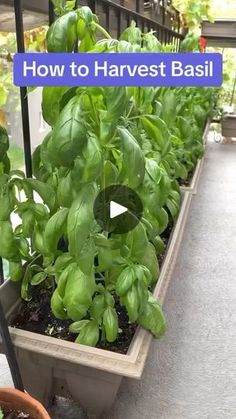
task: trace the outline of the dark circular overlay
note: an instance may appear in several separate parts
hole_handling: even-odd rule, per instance
[[[100,192],[95,200],[93,211],[94,211],[94,216],[97,222],[102,228],[104,231],[115,234],[123,234],[128,232],[135,228],[139,222],[142,217],[143,211],[143,207],[142,202],[138,194],[133,190],[126,186],[117,184],[119,185],[112,185],[104,189]],[[110,217],[110,209],[111,201],[112,201],[127,208],[127,211],[113,218]]]

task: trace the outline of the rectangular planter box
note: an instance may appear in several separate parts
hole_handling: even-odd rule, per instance
[[[202,36],[207,38],[207,43],[209,46],[224,47],[235,47],[236,37],[236,19],[228,19],[216,19],[214,23],[210,23],[209,21],[203,21],[202,26]]]
[[[54,395],[69,396],[79,403],[89,414],[99,416],[103,412],[110,409],[114,401],[123,377],[140,379],[144,368],[151,343],[153,338],[151,334],[142,328],[138,328],[132,341],[129,350],[126,355],[64,341],[52,337],[44,336],[10,327],[10,331],[19,363],[25,388],[29,393],[47,405],[49,405]],[[173,231],[162,267],[159,279],[154,290],[154,296],[163,304],[168,286],[181,242],[190,206],[192,195],[188,192],[184,192],[179,216]],[[0,289],[0,296],[7,318],[16,310],[20,302],[17,284],[7,281]],[[1,343],[0,345],[0,350],[4,351]]]
[[[236,137],[236,114],[231,114],[233,115],[226,115],[225,119],[223,119],[222,124],[222,135],[227,138],[231,138]]]
[[[236,38],[236,19],[228,19],[224,18],[226,19],[215,19],[214,23],[212,23],[208,21],[203,21],[202,26],[202,35],[208,37],[219,37],[232,38]]]
[[[204,155],[198,162],[195,169],[191,182],[189,186],[183,186],[182,185],[181,190],[190,192],[194,195],[196,195],[198,190],[198,186],[201,173],[203,167],[204,159]],[[211,121],[209,118],[206,123],[206,124],[203,135],[203,143],[205,149],[208,134],[211,123]]]

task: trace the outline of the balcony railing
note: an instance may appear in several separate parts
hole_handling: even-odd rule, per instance
[[[161,43],[168,43],[172,42],[176,45],[176,49],[178,49],[180,40],[184,37],[180,33],[180,20],[179,13],[170,5],[165,7],[164,4],[165,0],[158,0],[160,3],[160,10],[155,9],[155,7],[147,8],[147,4],[142,0],[118,0],[114,1],[106,0],[83,0],[78,4],[88,5],[99,17],[101,23],[111,34],[114,38],[119,37],[120,33],[130,24],[131,20],[135,21],[138,27],[143,31],[154,30]]]

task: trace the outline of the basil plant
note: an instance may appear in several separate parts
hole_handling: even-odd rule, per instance
[[[1,247],[0,256],[8,260],[11,280],[21,282],[21,298],[29,301],[32,287],[52,287],[51,310],[57,318],[71,321],[70,332],[75,333],[77,343],[94,346],[102,339],[108,342],[116,341],[119,331],[119,319],[117,311],[119,304],[125,308],[130,322],[142,326],[156,336],[162,335],[165,329],[165,319],[160,305],[151,294],[159,275],[158,256],[164,252],[163,232],[176,221],[181,201],[179,181],[186,179],[203,152],[202,133],[206,119],[213,105],[214,94],[211,89],[122,87],[113,88],[105,87],[44,87],[42,105],[44,119],[52,127],[49,133],[33,154],[33,178],[28,180],[22,172],[11,172],[0,177],[0,193],[1,197],[0,222]],[[133,23],[121,36],[120,40],[112,39],[99,24],[97,18],[87,6],[72,11],[68,1],[66,7],[57,6],[58,18],[47,31],[48,52],[72,52],[78,42],[78,50],[84,52],[152,52],[162,51],[162,46],[152,32],[144,34]],[[138,193],[143,203],[144,210],[142,219],[134,229],[125,234],[109,234],[100,227],[94,219],[93,206],[98,193],[105,188],[116,184],[126,185]],[[21,221],[15,229],[11,222],[11,212],[17,213]],[[41,197],[41,204],[35,200],[35,192]],[[98,34],[103,34],[106,39],[96,40]],[[2,150],[3,139],[1,131],[0,144]]]

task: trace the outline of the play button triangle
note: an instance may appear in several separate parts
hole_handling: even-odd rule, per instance
[[[128,211],[128,209],[124,206],[114,201],[110,201],[110,218],[112,219]]]

